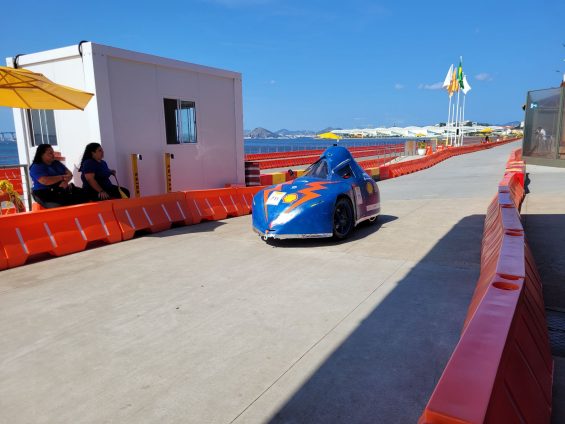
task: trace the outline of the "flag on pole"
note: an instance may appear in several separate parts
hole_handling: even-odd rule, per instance
[[[451,80],[451,76],[453,72],[453,64],[452,64],[449,69],[447,74],[444,80],[442,87],[443,88],[447,90],[449,89],[450,82]]]
[[[465,95],[471,90],[471,87],[468,82],[466,78],[466,74],[463,75],[463,80],[464,84],[462,88],[462,92],[463,91]]]
[[[463,91],[464,87],[463,73],[462,66],[462,60],[461,58],[457,71],[457,78],[458,84],[461,88]]]
[[[451,80],[448,88],[448,92],[450,97],[456,92],[459,90],[459,86],[457,78],[457,72],[455,69],[452,74]]]

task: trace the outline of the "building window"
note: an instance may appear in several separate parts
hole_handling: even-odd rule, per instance
[[[55,126],[54,114],[53,110],[30,110],[32,136],[31,145],[36,146],[43,144],[57,145],[57,138]]]
[[[166,133],[167,144],[197,143],[196,118],[195,102],[175,99],[168,99],[164,98],[164,106]]]

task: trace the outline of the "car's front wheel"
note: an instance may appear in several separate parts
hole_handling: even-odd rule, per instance
[[[348,199],[344,198],[339,198],[336,203],[334,210],[333,219],[333,234],[336,239],[344,239],[348,237],[353,230],[354,224],[353,209],[351,203]]]

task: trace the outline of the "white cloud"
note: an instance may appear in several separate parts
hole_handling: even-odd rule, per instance
[[[483,72],[476,75],[475,78],[476,79],[480,81],[492,81],[493,79],[492,75],[488,73]]]
[[[433,90],[437,90],[442,89],[443,83],[442,81],[431,84],[421,84],[417,87],[420,89]]]
[[[400,90],[404,88],[405,86],[403,84],[397,83],[394,86],[394,87],[396,90]]]

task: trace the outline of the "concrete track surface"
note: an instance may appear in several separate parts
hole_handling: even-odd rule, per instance
[[[0,423],[19,423],[408,423],[417,421],[457,341],[479,273],[480,251],[484,214],[500,180],[510,151],[520,146],[519,142],[497,148],[452,158],[427,170],[380,183],[383,213],[378,225],[362,225],[347,242],[311,240],[264,243],[252,232],[250,216],[180,228],[0,272]]]

